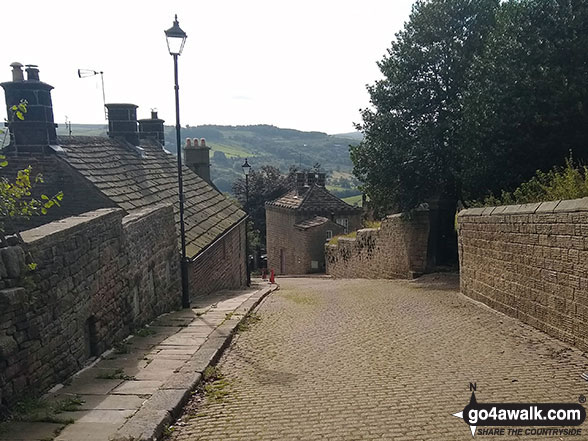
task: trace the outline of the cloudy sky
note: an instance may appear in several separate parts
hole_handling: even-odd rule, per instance
[[[104,71],[106,102],[130,102],[139,105],[138,118],[148,117],[151,108],[156,108],[168,125],[174,123],[173,63],[168,51],[163,31],[171,26],[175,13],[188,37],[180,62],[181,125],[218,124],[271,124],[281,127],[337,133],[353,131],[353,122],[360,122],[359,109],[370,105],[365,85],[381,77],[376,62],[382,58],[396,33],[408,18],[413,0],[307,0],[285,1],[270,0],[114,1],[27,0],[3,2],[2,13],[3,48],[0,54],[0,81],[11,81],[10,62],[39,65],[41,80],[54,86],[53,99],[56,122],[63,125],[66,116],[74,123],[102,123],[104,118],[100,77],[77,78],[77,68]]]

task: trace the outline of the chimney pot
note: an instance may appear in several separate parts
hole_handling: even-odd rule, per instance
[[[151,110],[151,118],[147,118],[138,120],[139,128],[139,139],[156,139],[162,146],[165,145],[164,125],[164,120],[158,118],[157,109],[153,108]]]
[[[13,62],[10,66],[13,68],[12,73],[13,81],[16,82],[20,82],[24,81],[24,75],[22,69],[23,65],[21,63],[17,62]]]
[[[40,81],[39,74],[39,70],[37,65],[35,65],[29,64],[31,65],[26,65],[27,79],[29,81]]]
[[[11,135],[11,144],[9,148],[18,153],[44,153],[49,151],[46,147],[57,144],[56,126],[53,113],[51,94],[52,86],[40,81],[38,76],[39,68],[35,65],[27,65],[28,81],[23,80],[22,64],[16,62],[11,64],[13,81],[0,83],[0,86],[4,89],[7,114],[11,115],[13,105],[17,105],[23,100],[27,100],[27,114],[24,122],[17,118],[10,118],[8,125]]]
[[[210,163],[209,150],[206,146],[204,137],[200,141],[200,143],[198,138],[193,138],[193,148],[184,150],[185,165],[198,175],[209,184],[212,182],[210,176]]]
[[[192,146],[191,138],[187,137],[189,138],[186,138],[185,143],[185,147],[183,148],[191,148]]]

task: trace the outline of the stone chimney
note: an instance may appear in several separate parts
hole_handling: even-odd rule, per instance
[[[296,188],[297,192],[299,195],[305,192],[307,188],[306,183],[306,179],[305,172],[296,172]]]
[[[4,88],[8,120],[8,125],[11,135],[11,146],[8,150],[17,152],[40,153],[48,151],[47,146],[57,144],[56,126],[54,119],[51,94],[52,86],[39,80],[39,68],[35,65],[26,65],[27,78],[25,81],[22,69],[23,65],[16,62],[11,64],[12,69],[12,81],[0,84]],[[24,120],[20,120],[11,109],[15,105],[19,105],[23,99],[27,101],[27,111],[24,115]]]
[[[158,118],[157,111],[152,109],[150,119],[142,119],[138,121],[139,125],[139,139],[153,138],[157,140],[162,146],[165,145],[164,128],[164,120]]]
[[[326,181],[326,173],[322,172],[318,172],[317,175],[316,184],[321,187],[325,187]]]
[[[208,183],[211,184],[210,173],[210,155],[209,153],[210,149],[206,144],[205,138],[201,138],[199,142],[198,138],[194,138],[193,143],[187,137],[184,149],[184,164],[197,174]]]
[[[114,138],[123,138],[128,142],[134,146],[139,146],[139,136],[137,128],[137,105],[125,103],[110,103],[112,104],[105,104],[108,112],[108,124],[109,122],[108,133],[109,137]]]

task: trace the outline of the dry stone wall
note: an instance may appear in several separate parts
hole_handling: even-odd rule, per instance
[[[458,224],[461,289],[464,294],[510,316],[515,317],[547,333],[584,350],[588,350],[588,198],[520,205],[469,209],[458,214]]]
[[[45,225],[22,233],[23,243],[0,250],[2,279],[0,287],[0,410],[26,394],[40,392],[65,379],[82,367],[89,358],[99,354],[159,314],[179,306],[180,295],[179,260],[172,206],[157,206],[125,216],[125,212],[117,208],[101,209]],[[35,271],[28,271],[25,260],[37,264]]]
[[[428,210],[419,210],[409,213],[392,215],[383,220],[379,229],[359,229],[355,238],[340,238],[337,245],[327,245],[325,250],[327,273],[339,278],[412,278],[427,271],[428,259],[428,244],[430,227]]]

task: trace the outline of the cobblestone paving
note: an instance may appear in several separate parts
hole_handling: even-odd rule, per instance
[[[223,391],[228,394],[215,402],[208,398],[200,405],[188,405],[180,426],[176,426],[171,438],[176,441],[211,440],[319,440],[471,440],[469,426],[451,414],[462,410],[469,400],[469,382],[476,382],[478,402],[577,402],[581,394],[588,395],[588,383],[579,376],[588,369],[588,359],[581,353],[540,332],[468,299],[457,292],[455,276],[433,275],[415,281],[300,279],[280,279],[281,288],[269,296],[257,311],[260,320],[238,336],[219,364],[227,384]],[[475,439],[565,439],[558,437],[533,437],[483,436],[477,435]],[[564,437],[571,440],[588,439],[588,425],[584,424],[582,436]]]

